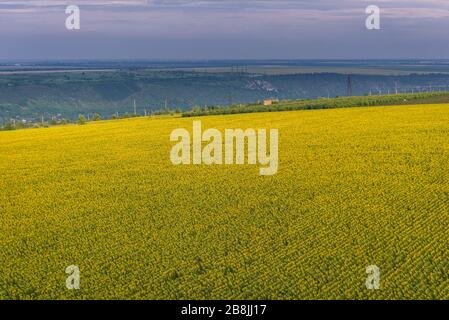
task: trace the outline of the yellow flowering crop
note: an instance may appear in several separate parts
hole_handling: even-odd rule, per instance
[[[424,105],[417,106],[360,108],[233,115],[200,118],[205,128],[277,128],[279,132],[279,170],[275,176],[260,176],[256,165],[173,165],[170,160],[170,132],[177,128],[191,128],[194,118],[144,118],[90,123],[84,126],[69,126],[0,132],[0,299],[371,299],[449,299],[449,105]],[[366,268],[374,264],[381,269],[380,290],[366,290]],[[70,265],[80,266],[80,290],[67,290],[65,268]]]

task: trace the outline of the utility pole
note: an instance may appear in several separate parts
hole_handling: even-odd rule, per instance
[[[353,92],[352,91],[352,82],[351,77],[352,76],[348,75],[347,80],[347,95],[348,97],[352,96]]]
[[[230,106],[233,104],[233,99],[232,94],[233,93],[229,92],[228,97],[228,102]]]

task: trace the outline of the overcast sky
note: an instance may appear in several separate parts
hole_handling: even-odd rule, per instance
[[[124,58],[149,59],[217,59],[342,58],[352,59],[389,58],[449,58],[449,0],[241,0],[119,0],[73,0],[69,1],[49,0],[29,0],[20,1],[0,0],[0,59],[75,59],[102,58],[119,59]],[[69,4],[78,4],[81,10],[81,30],[70,31],[65,28],[65,7]],[[381,7],[381,30],[366,30],[365,25],[365,9],[369,4]]]

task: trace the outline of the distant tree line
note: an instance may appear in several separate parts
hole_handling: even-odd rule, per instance
[[[196,107],[189,111],[182,113],[182,117],[189,117],[213,115],[220,115],[246,113],[286,111],[301,110],[329,109],[355,107],[390,105],[406,104],[433,103],[435,98],[446,98],[441,101],[441,99],[434,102],[444,102],[449,103],[449,92],[434,92],[432,93],[398,94],[374,96],[358,96],[348,97],[326,98],[290,101],[290,100],[279,101],[268,106],[262,105],[264,103],[240,105],[205,107]]]
[[[0,126],[0,131],[6,131],[29,128],[44,128],[61,125],[72,124],[83,125],[89,122],[94,121],[99,121],[103,119],[102,115],[99,113],[94,113],[93,115],[91,114],[86,117],[84,114],[79,114],[77,118],[73,121],[67,118],[57,119],[52,118],[51,120],[31,121],[24,122],[18,119],[11,119]],[[180,108],[173,109],[169,108],[166,108],[158,110],[151,110],[146,116],[174,115],[179,114],[179,116],[182,112]],[[124,113],[120,115],[118,111],[110,116],[110,119],[123,119],[139,117],[143,117],[144,115],[136,113]]]

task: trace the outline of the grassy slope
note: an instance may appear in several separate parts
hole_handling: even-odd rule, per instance
[[[424,93],[372,96],[360,96],[342,97],[326,99],[326,98],[306,100],[286,100],[275,103],[269,106],[265,106],[261,104],[236,105],[219,107],[205,108],[195,108],[191,111],[183,112],[183,117],[232,114],[264,112],[289,111],[304,110],[330,109],[356,107],[404,105],[431,104],[440,104],[449,103],[449,92],[435,92],[433,93]]]
[[[91,123],[85,126],[71,126],[0,133],[0,298],[272,298],[276,299],[339,298],[448,298],[448,218],[449,106],[445,105],[361,108],[233,115],[200,118],[206,128],[280,128],[280,171],[274,177],[260,177],[256,166],[173,166],[169,159],[170,148],[169,135],[174,128],[191,127],[192,119],[137,119]],[[370,292],[364,288],[366,266],[372,264],[380,266],[382,291]],[[82,290],[74,292],[65,289],[65,268],[72,264],[80,265]]]
[[[144,114],[144,109],[158,110],[167,106],[173,109],[180,108],[186,110],[196,106],[212,106],[256,102],[270,97],[282,99],[311,98],[324,95],[339,96],[346,94],[346,75],[322,73],[313,74],[269,75],[255,75],[240,73],[219,73],[215,74],[198,72],[152,71],[139,69],[130,71],[72,73],[0,75],[0,122],[2,123],[17,116],[37,120],[43,116],[47,119],[60,114],[64,117],[74,119],[80,114],[99,113],[105,118],[117,112],[121,114],[133,112],[133,104],[135,99],[139,114]],[[449,78],[448,74],[435,74],[400,76],[380,76],[359,74],[352,77],[355,95],[362,95],[377,88],[381,89],[383,93],[392,92],[397,82],[401,90],[423,89],[433,85],[433,90],[446,88]],[[267,91],[268,88],[276,88],[278,91]]]

